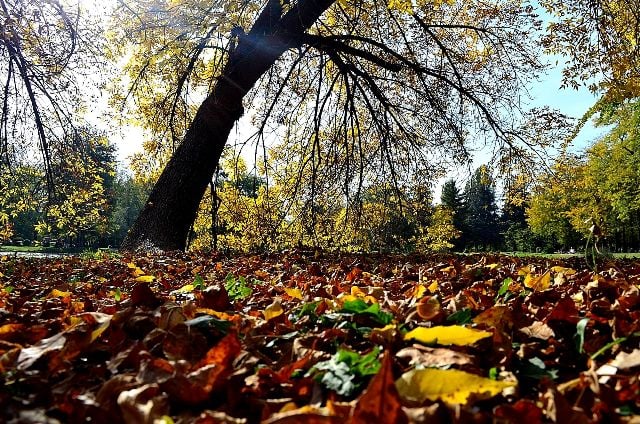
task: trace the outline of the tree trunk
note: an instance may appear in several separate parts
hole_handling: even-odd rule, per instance
[[[169,250],[184,250],[189,229],[195,219],[199,204],[214,173],[229,134],[235,123],[243,114],[242,98],[287,49],[299,45],[299,38],[335,0],[300,0],[283,15],[280,0],[269,0],[248,34],[239,36],[237,48],[229,52],[229,59],[215,87],[199,108],[182,142],[169,161],[155,185],[145,205],[121,245],[124,250],[152,249]]]

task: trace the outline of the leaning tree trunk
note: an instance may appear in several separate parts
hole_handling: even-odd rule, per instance
[[[213,175],[230,132],[236,122],[243,114],[242,98],[287,49],[300,45],[301,36],[335,0],[300,0],[284,14],[280,0],[269,0],[248,34],[240,34],[236,49],[229,53],[229,58],[221,76],[211,93],[200,106],[183,140],[164,169],[141,212],[122,243],[123,250],[151,249],[170,250],[184,250],[189,229],[195,219],[198,208],[207,186]]]

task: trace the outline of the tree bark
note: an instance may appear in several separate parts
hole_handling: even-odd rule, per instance
[[[158,249],[163,250],[184,250],[190,225],[194,222],[199,205],[207,186],[213,175],[230,132],[243,113],[242,99],[261,77],[287,49],[299,45],[299,39],[335,0],[300,0],[283,15],[280,0],[269,0],[248,34],[240,36],[235,50],[229,52],[229,59],[214,89],[201,105],[182,142],[167,164],[152,191],[147,202],[122,243],[122,250]]]

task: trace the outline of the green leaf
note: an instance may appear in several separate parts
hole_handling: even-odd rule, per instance
[[[537,357],[533,357],[526,362],[524,362],[521,368],[521,371],[524,376],[539,380],[545,377],[549,378],[554,379],[558,378],[558,370],[552,369],[547,369],[546,365],[541,359]]]
[[[393,321],[393,314],[382,311],[379,304],[375,303],[370,305],[361,299],[355,299],[357,300],[345,301],[342,308],[339,312],[344,313],[351,313],[357,315],[361,314],[371,316],[378,324],[387,325]]]
[[[381,364],[378,358],[380,350],[377,346],[372,351],[365,355],[361,355],[346,349],[339,349],[335,355],[329,360],[317,363],[309,372],[307,375],[312,375],[314,379],[329,389],[334,390],[338,395],[350,396],[363,386],[367,377],[377,374],[381,366]]]
[[[468,308],[464,308],[447,317],[446,321],[450,322],[454,322],[458,324],[466,324],[472,322],[472,311]]]
[[[6,286],[4,289],[5,292],[9,294],[13,292],[15,288],[12,286]]]
[[[245,277],[243,276],[236,278],[233,274],[229,273],[225,279],[225,288],[227,291],[230,299],[234,301],[243,299],[251,295],[253,291],[251,287],[248,286]]]
[[[114,292],[113,296],[115,301],[118,302],[122,301],[121,300],[121,294],[122,294],[120,289],[118,286]]]
[[[509,290],[510,285],[513,281],[511,277],[506,277],[503,281],[499,290],[498,289],[497,297],[502,296],[506,294]]]
[[[204,288],[204,281],[202,277],[198,274],[197,273],[192,284],[194,288],[194,289],[201,290]]]
[[[201,330],[214,329],[218,330],[226,334],[231,326],[231,322],[224,320],[219,319],[210,315],[203,315],[184,322],[185,325],[190,328],[197,328]]]
[[[576,328],[576,335],[578,344],[577,348],[579,353],[584,353],[584,348],[585,332],[587,325],[589,321],[589,318],[583,318],[577,323]]]

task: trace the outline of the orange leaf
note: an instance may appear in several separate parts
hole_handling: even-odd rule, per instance
[[[382,424],[408,423],[408,419],[402,408],[393,375],[392,362],[392,356],[387,352],[382,361],[381,368],[371,381],[369,385],[357,402],[355,409],[350,421],[351,424],[369,424],[371,423]]]
[[[224,367],[230,367],[232,362],[241,350],[241,345],[235,333],[230,333],[207,352],[206,356],[202,359],[198,365],[199,368],[210,364],[218,365]]]

